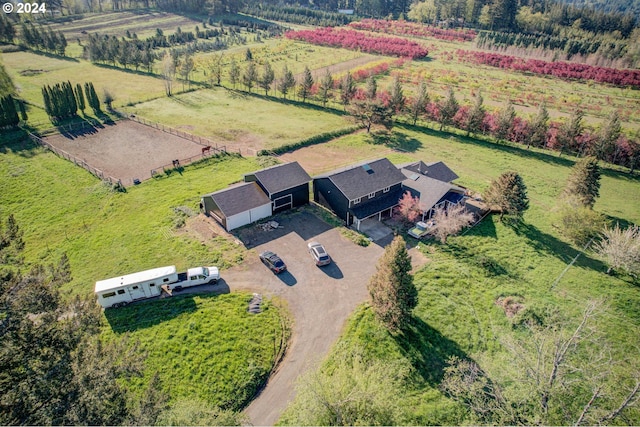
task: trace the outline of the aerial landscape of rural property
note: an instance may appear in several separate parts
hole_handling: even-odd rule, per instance
[[[636,0],[277,0],[48,0],[28,3],[6,0],[0,15],[0,425],[640,425],[640,109],[640,2]]]

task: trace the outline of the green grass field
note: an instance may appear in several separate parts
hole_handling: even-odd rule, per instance
[[[308,106],[297,107],[289,103],[266,99],[262,96],[255,96],[222,88],[215,88],[186,93],[169,98],[161,98],[127,108],[126,111],[156,122],[175,127],[188,127],[189,132],[215,140],[226,142],[230,151],[237,145],[252,146],[256,148],[271,148],[301,140],[317,134],[349,126],[351,123],[341,115]]]
[[[105,89],[112,93],[115,99],[114,106],[116,108],[131,102],[138,102],[164,96],[164,84],[161,79],[132,71],[128,72],[106,66],[96,65],[83,60],[65,59],[29,52],[14,52],[2,54],[2,60],[9,74],[18,88],[20,96],[30,104],[28,110],[30,125],[41,128],[48,128],[52,126],[44,112],[41,88],[45,85],[52,85],[69,80],[73,85],[90,81],[94,83],[96,91],[101,99]],[[90,107],[85,112],[91,114]]]

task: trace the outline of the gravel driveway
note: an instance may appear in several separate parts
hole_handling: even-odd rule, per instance
[[[246,290],[262,293],[267,296],[278,296],[286,300],[293,317],[292,336],[285,357],[260,394],[245,410],[253,425],[273,425],[294,396],[296,379],[324,357],[342,332],[346,320],[356,307],[368,298],[366,286],[370,276],[374,273],[376,261],[383,251],[379,245],[373,245],[363,248],[342,237],[338,230],[331,227],[311,213],[300,211],[275,218],[283,228],[264,232],[256,227],[245,229],[251,236],[240,237],[249,240],[247,246],[255,249],[255,254],[241,265],[222,272],[222,278],[231,291]],[[275,276],[258,260],[258,253],[267,249],[276,252],[287,264],[288,272]],[[315,240],[323,244],[334,260],[332,264],[323,268],[316,267],[307,250],[307,242]]]

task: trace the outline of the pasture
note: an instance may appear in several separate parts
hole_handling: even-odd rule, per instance
[[[211,139],[227,146],[228,151],[254,155],[257,150],[272,148],[307,138],[314,135],[349,126],[351,123],[345,116],[313,106],[302,105],[256,94],[251,95],[243,92],[216,87],[211,89],[195,91],[177,95],[170,98],[160,98],[125,108],[128,113],[135,114],[143,118]]]

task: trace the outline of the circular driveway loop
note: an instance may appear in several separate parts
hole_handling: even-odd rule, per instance
[[[374,272],[377,260],[384,250],[374,243],[365,248],[356,245],[342,236],[337,229],[332,228],[312,214],[303,211],[275,219],[283,226],[276,230],[262,232],[248,244],[254,244],[255,254],[240,266],[222,272],[222,278],[232,291],[253,291],[269,296],[278,296],[286,301],[293,317],[292,334],[285,356],[263,390],[245,410],[252,425],[273,425],[294,396],[296,379],[311,368],[325,356],[342,331],[346,320],[356,307],[367,299],[367,282]],[[288,272],[275,276],[259,261],[257,254],[267,249],[277,253],[287,265]],[[313,240],[322,243],[334,261],[330,266],[316,267],[307,249],[307,243]]]

